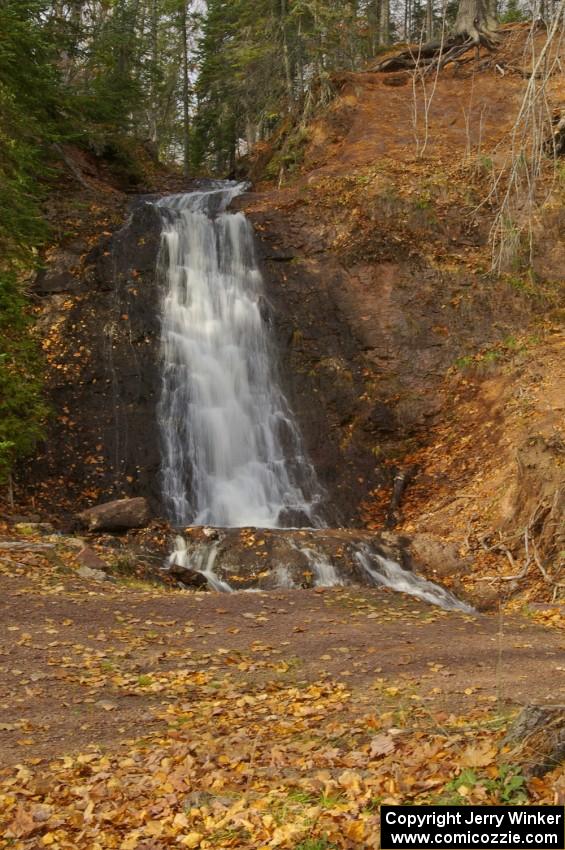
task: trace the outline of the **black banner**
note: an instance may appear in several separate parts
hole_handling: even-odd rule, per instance
[[[381,806],[381,850],[404,850],[415,847],[429,848],[433,850],[448,848],[455,850],[494,850],[498,848],[537,848],[541,850],[563,850],[565,843],[564,807],[560,806]]]

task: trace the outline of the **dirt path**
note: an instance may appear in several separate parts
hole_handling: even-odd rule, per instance
[[[0,558],[0,595],[3,626],[0,647],[0,844],[1,850],[166,850],[171,847],[312,850],[364,850],[379,847],[380,803],[565,803],[565,772],[558,767],[541,778],[527,778],[523,753],[506,745],[504,735],[517,704],[565,700],[563,634],[519,617],[502,618],[448,613],[393,592],[358,588],[225,595],[162,590],[148,585],[85,581],[59,558],[49,563],[41,554],[4,552]]]
[[[475,616],[448,613],[390,591],[357,588],[273,593],[197,594],[85,581],[45,569],[41,572],[4,567],[0,579],[0,602],[3,627],[0,644],[0,760],[4,766],[32,758],[51,758],[80,750],[91,744],[115,747],[117,741],[151,732],[162,722],[157,717],[163,706],[178,698],[184,676],[202,672],[220,678],[228,673],[243,691],[272,682],[299,686],[317,681],[344,682],[361,700],[376,686],[399,688],[431,710],[449,713],[535,702],[565,702],[565,657],[563,636],[520,617]]]

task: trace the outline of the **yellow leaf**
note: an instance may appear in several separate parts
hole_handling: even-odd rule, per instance
[[[189,832],[184,838],[180,839],[180,844],[184,847],[191,848],[195,848],[199,847],[203,837],[202,833],[194,832]]]
[[[174,828],[179,829],[183,829],[189,826],[189,821],[187,817],[184,813],[177,813],[174,817],[172,824]]]
[[[145,834],[151,837],[158,837],[162,834],[163,830],[163,823],[157,820],[153,820],[144,825],[144,831]]]
[[[346,790],[350,796],[355,797],[360,796],[362,792],[361,785],[360,786],[361,779],[360,775],[354,772],[355,771],[346,770],[338,777],[338,781],[341,786],[346,789]]]
[[[497,750],[488,743],[482,745],[476,746],[471,745],[466,748],[461,757],[460,764],[465,767],[483,767],[492,763],[495,759],[497,755]]]
[[[281,845],[286,844],[292,839],[296,839],[304,833],[304,827],[296,824],[287,823],[275,829],[273,836],[269,844],[269,847],[277,847]]]
[[[353,841],[360,842],[364,840],[365,836],[365,824],[361,821],[357,821],[349,823],[346,827],[345,831],[347,838]]]
[[[86,809],[84,810],[83,817],[85,822],[88,823],[92,820],[93,816],[94,808],[94,801],[90,800],[87,805]]]
[[[16,838],[25,838],[32,834],[37,827],[30,812],[29,812],[20,804],[17,809],[14,819],[9,827]]]

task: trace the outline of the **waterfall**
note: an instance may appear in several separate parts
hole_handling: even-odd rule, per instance
[[[244,214],[227,212],[231,200],[245,190],[244,184],[211,181],[209,189],[169,196],[157,202],[162,217],[162,237],[158,263],[163,289],[161,333],[162,389],[158,412],[162,443],[162,492],[171,520],[177,526],[214,526],[225,529],[253,526],[265,529],[286,529],[282,549],[270,565],[277,587],[299,587],[307,572],[316,586],[348,585],[352,575],[339,572],[340,559],[331,558],[315,535],[325,535],[319,509],[322,494],[313,467],[306,456],[299,429],[280,386],[271,349],[262,280],[255,255],[253,231]],[[355,548],[356,572],[366,583],[384,585],[447,608],[469,609],[444,589],[403,569],[399,564],[382,557],[370,546],[360,542]],[[191,546],[179,535],[167,563],[193,568],[204,575],[212,589],[229,592],[232,587],[225,577],[224,551],[218,537]],[[291,527],[310,527],[310,539],[293,539]]]
[[[246,189],[242,183],[214,182],[208,190],[168,196],[158,202],[163,222],[159,269],[164,291],[162,307],[162,392],[158,412],[162,441],[162,490],[170,518],[175,525],[248,526],[276,527],[321,525],[318,513],[320,489],[304,450],[299,429],[280,386],[270,348],[261,275],[255,257],[253,230],[243,214],[226,212],[231,200]]]

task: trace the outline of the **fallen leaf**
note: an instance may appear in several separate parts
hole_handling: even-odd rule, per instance
[[[380,755],[384,755],[394,751],[396,745],[393,739],[388,734],[379,734],[372,739],[370,743],[370,754],[372,758]]]
[[[35,822],[30,812],[29,812],[20,804],[17,809],[15,816],[9,828],[15,838],[25,838],[30,836],[42,826]]]
[[[464,767],[483,767],[492,763],[495,759],[497,755],[497,750],[488,743],[476,745],[471,745],[466,748],[460,758],[460,764]]]

